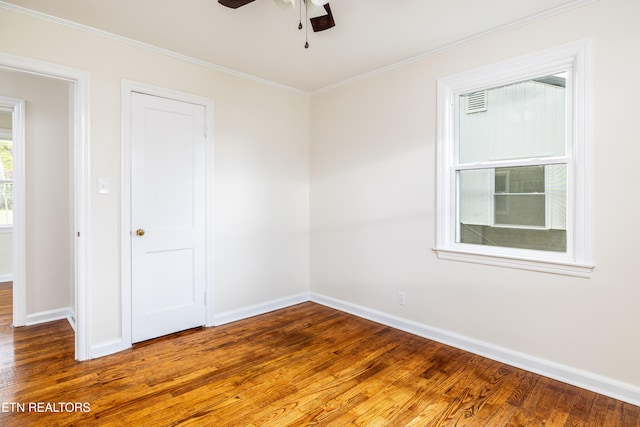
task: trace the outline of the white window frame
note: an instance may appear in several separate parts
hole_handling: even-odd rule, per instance
[[[589,144],[590,134],[587,117],[589,112],[588,104],[590,40],[582,40],[577,42],[439,79],[437,83],[437,223],[436,246],[434,250],[440,259],[463,261],[583,277],[590,277],[594,267],[591,254],[592,227],[591,184],[589,174],[591,163]],[[565,157],[521,159],[515,161],[491,162],[491,165],[510,166],[540,165],[562,163],[567,163],[567,251],[562,253],[480,245],[458,243],[456,237],[458,217],[456,173],[460,170],[486,168],[482,163],[466,164],[457,163],[457,126],[460,95],[542,76],[562,72],[567,71],[567,149]]]

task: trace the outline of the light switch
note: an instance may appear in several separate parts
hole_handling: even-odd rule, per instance
[[[98,194],[110,194],[110,179],[108,178],[98,178]]]

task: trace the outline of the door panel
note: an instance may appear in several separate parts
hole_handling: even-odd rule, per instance
[[[135,93],[132,96],[131,174],[132,274],[132,341],[137,342],[205,324],[206,315],[205,296],[205,108],[198,105]]]

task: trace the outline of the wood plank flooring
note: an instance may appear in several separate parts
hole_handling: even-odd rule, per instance
[[[0,284],[0,426],[110,426],[416,426],[640,426],[640,408],[468,353],[313,303],[307,303],[219,327],[191,330],[140,344],[118,354],[83,362],[74,361],[74,334],[66,320],[31,327],[11,328],[11,288]]]

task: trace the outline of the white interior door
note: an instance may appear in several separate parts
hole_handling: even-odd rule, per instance
[[[137,93],[133,93],[131,113],[131,237],[132,343],[203,325],[206,321],[205,290],[205,129],[205,106]]]

